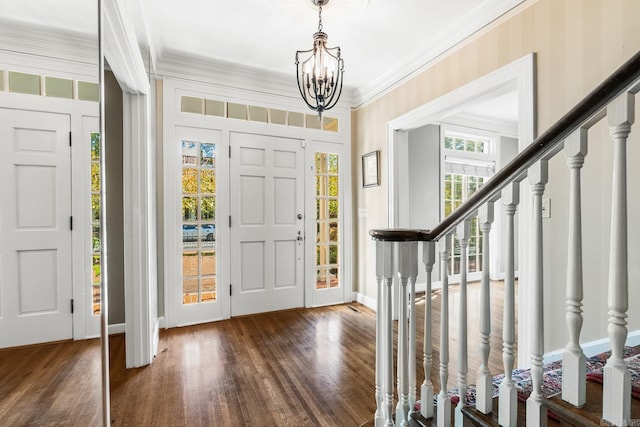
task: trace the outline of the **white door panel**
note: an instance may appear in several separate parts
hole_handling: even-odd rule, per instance
[[[3,202],[0,208],[0,348],[73,338],[71,305],[72,291],[71,264],[71,233],[69,224],[71,213],[71,178],[69,140],[70,120],[69,115],[17,110],[0,108],[0,198]]]
[[[230,138],[232,153],[231,162],[231,282],[232,286],[231,309],[232,316],[299,307],[304,305],[303,265],[304,247],[303,235],[304,225],[303,213],[304,169],[303,149],[299,140],[241,133],[231,133]]]

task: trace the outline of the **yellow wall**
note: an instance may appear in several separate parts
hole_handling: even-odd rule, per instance
[[[433,64],[419,75],[380,98],[355,110],[353,114],[353,193],[356,200],[354,208],[356,246],[357,250],[354,283],[355,290],[371,298],[376,298],[374,246],[367,234],[369,229],[387,227],[388,181],[386,166],[387,156],[386,124],[391,120],[530,53],[535,52],[537,61],[537,124],[538,134],[543,132],[605,78],[640,49],[640,0],[539,0],[527,2],[515,13],[503,18]],[[381,150],[381,187],[362,189],[360,183],[360,155],[374,150]],[[606,337],[606,319],[605,326],[589,333],[587,339]],[[556,283],[557,300],[564,304],[564,284]],[[358,218],[358,208],[368,208],[370,213],[367,218]],[[553,338],[546,350],[556,350],[558,341]],[[640,139],[635,135],[630,144],[640,145]],[[640,278],[640,274],[630,273],[630,278]],[[637,315],[632,314],[630,320],[637,323]],[[635,251],[630,256],[630,264],[635,260]],[[556,162],[565,168],[564,160]],[[556,328],[566,330],[563,323]],[[550,178],[560,174],[552,171]]]

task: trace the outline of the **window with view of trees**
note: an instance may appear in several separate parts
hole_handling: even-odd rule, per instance
[[[326,289],[339,287],[339,232],[339,195],[338,154],[316,153],[315,160],[316,190],[316,289]]]
[[[471,135],[445,131],[443,144],[444,160],[443,205],[443,216],[447,217],[483,185],[493,174],[495,162],[491,158],[492,139],[475,135]],[[478,220],[475,216],[470,223],[470,236],[468,246],[468,269],[469,273],[481,271],[482,263],[482,235],[478,226]],[[449,274],[459,274],[461,254],[459,241],[455,235],[452,238],[452,251],[449,266]]]
[[[91,282],[92,310],[92,315],[100,315],[101,311],[100,303],[101,297],[101,291],[100,287],[101,281],[101,237],[100,220],[101,204],[100,193],[101,189],[100,176],[100,137],[99,133],[93,132],[90,137],[91,165],[91,214],[92,236],[92,278]]]
[[[182,149],[182,255],[183,279],[183,304],[190,304],[212,302],[217,299],[216,288],[216,151],[215,144],[197,141],[183,140],[181,145]]]

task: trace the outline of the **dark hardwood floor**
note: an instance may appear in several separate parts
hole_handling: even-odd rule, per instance
[[[375,410],[374,387],[375,353],[375,313],[359,303],[322,308],[294,310],[234,318],[226,321],[162,331],[158,355],[151,366],[129,370],[124,370],[124,338],[121,334],[110,338],[111,353],[112,425],[120,426],[362,426],[371,421]],[[0,350],[0,425],[15,426],[71,425],[82,426],[100,425],[100,352],[98,339]],[[491,366],[493,374],[501,370],[502,283],[494,283],[492,287],[494,332]],[[477,309],[469,308],[469,382],[473,383],[479,360],[478,352]],[[455,387],[457,349],[457,311],[455,302],[459,287],[450,287],[452,320],[450,335],[451,358],[449,387]],[[424,305],[419,303],[418,308],[418,385],[423,381],[422,360],[422,328]],[[439,346],[439,292],[432,295],[436,310],[434,322],[435,346]],[[469,292],[470,307],[477,307],[479,287],[471,284]],[[432,382],[438,383],[437,367],[432,372]],[[433,366],[438,366],[437,355]]]

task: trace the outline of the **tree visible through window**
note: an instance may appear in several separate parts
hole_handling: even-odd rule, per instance
[[[340,286],[339,279],[339,209],[339,191],[338,154],[316,153],[315,159],[316,187],[316,289],[336,288]]]
[[[447,217],[483,185],[493,173],[494,163],[490,156],[492,139],[471,135],[459,134],[452,132],[445,132],[443,144],[445,154],[444,159],[443,216]],[[481,271],[482,263],[482,235],[479,229],[477,217],[473,217],[470,223],[470,236],[468,246],[468,273]],[[449,266],[449,274],[460,274],[461,247],[459,241],[455,235],[452,238],[452,251]]]

